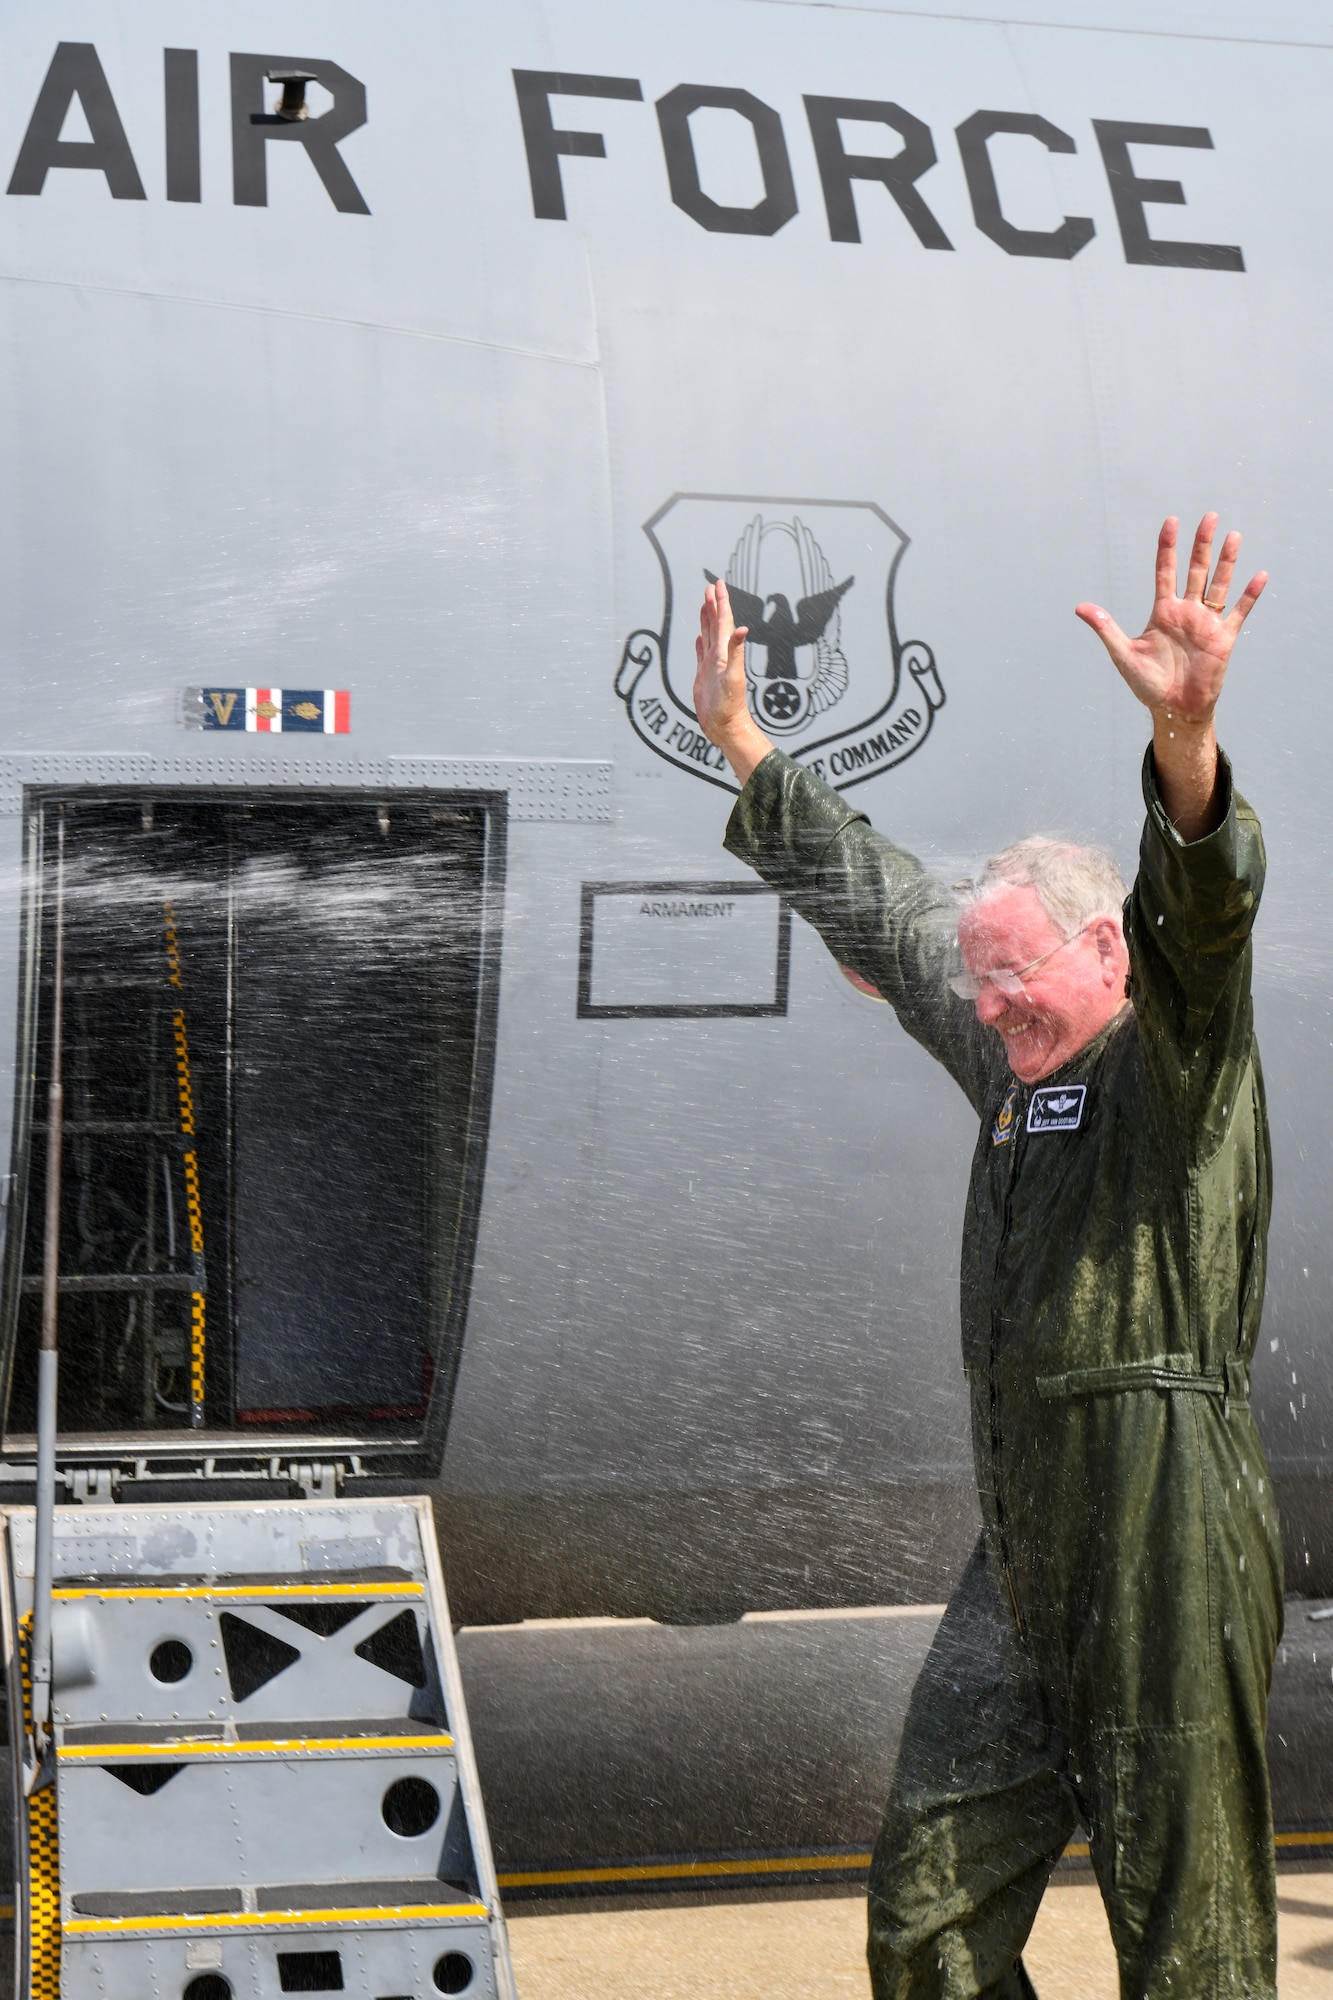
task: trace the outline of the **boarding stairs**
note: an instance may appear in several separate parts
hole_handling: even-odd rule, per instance
[[[34,1760],[27,1656],[34,1595],[34,1510],[0,1509],[5,1587],[2,1604],[17,1826],[15,1915],[16,1993],[37,2000],[268,2000],[292,1993],[344,1993],[358,2000],[514,2000],[512,1976],[429,1501],[398,1499],[62,1507],[55,1516],[52,1604],[52,1728],[46,1756]]]

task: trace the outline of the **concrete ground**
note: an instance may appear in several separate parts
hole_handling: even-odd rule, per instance
[[[754,1902],[720,1901],[590,1910],[571,1905],[562,1913],[523,1914],[521,1904],[511,1916],[510,1934],[520,2000],[807,2000],[813,1995],[865,2000],[869,1990],[864,1963],[864,1905],[860,1896]],[[1116,1967],[1098,1891],[1091,1881],[1066,1879],[1053,1884],[1043,1903],[1025,1959],[1041,2000],[1119,2000]],[[1280,1941],[1279,2000],[1328,2000],[1333,1978],[1333,1871],[1284,1872],[1279,1879]]]

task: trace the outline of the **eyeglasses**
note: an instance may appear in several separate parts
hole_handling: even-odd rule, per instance
[[[1092,927],[1089,923],[1044,954],[1018,969],[998,968],[978,973],[964,971],[949,977],[947,982],[951,990],[962,999],[976,1001],[989,984],[1007,999],[1016,1000],[1026,998],[1023,980]]]

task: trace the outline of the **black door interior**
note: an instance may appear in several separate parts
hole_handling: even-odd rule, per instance
[[[68,795],[43,797],[27,1015],[20,1025],[21,1090],[5,1283],[10,1434],[32,1431],[45,1186],[55,827],[64,818],[66,865],[64,1164],[61,1189],[60,1430],[87,1435],[317,1430],[415,1439],[442,1425],[461,1343],[489,1112],[503,831],[501,806],[424,795]]]

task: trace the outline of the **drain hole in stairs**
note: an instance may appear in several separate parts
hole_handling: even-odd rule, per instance
[[[151,1796],[160,1790],[185,1767],[180,1763],[163,1764],[155,1763],[106,1765],[102,1767],[112,1776],[141,1796]]]
[[[356,1655],[418,1689],[426,1684],[426,1670],[414,1613],[409,1608],[397,1615],[355,1648]]]
[[[472,1984],[474,1972],[473,1962],[462,1952],[450,1952],[443,1955],[436,1963],[433,1970],[433,1982],[439,1991],[447,1995],[457,1995],[465,1993]]]
[[[358,1617],[368,1608],[367,1603],[348,1603],[276,1604],[265,1607],[323,1638],[335,1634]]]
[[[341,1991],[344,1985],[340,1954],[335,1951],[318,1952],[278,1952],[277,1959],[281,1989],[284,1993]]]
[[[418,1837],[426,1832],[435,1824],[440,1812],[440,1797],[434,1786],[420,1777],[408,1776],[398,1780],[389,1787],[383,1797],[381,1811],[385,1823],[392,1832],[406,1838]]]
[[[179,1682],[188,1675],[193,1664],[193,1655],[188,1645],[181,1641],[170,1639],[159,1643],[150,1655],[149,1666],[153,1677],[160,1682],[168,1684]]]
[[[223,1612],[218,1619],[233,1699],[242,1702],[301,1657],[299,1650],[231,1613]]]
[[[228,1980],[218,1972],[207,1972],[194,1978],[184,1987],[182,2000],[231,2000],[232,1989]]]

